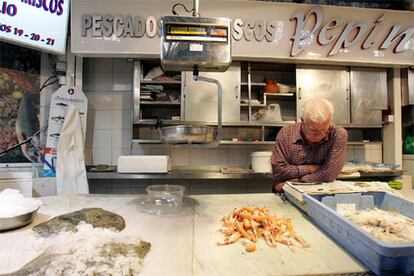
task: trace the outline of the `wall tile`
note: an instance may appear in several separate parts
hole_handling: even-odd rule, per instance
[[[115,110],[133,110],[133,100],[132,91],[119,91],[112,93],[112,109]]]
[[[188,149],[178,148],[174,148],[169,152],[171,153],[172,165],[175,166],[183,166],[190,165],[190,150]]]
[[[124,58],[114,58],[113,61],[113,72],[122,73],[131,73],[132,75],[133,69],[133,63],[128,61],[128,59]]]
[[[132,77],[132,72],[128,73],[118,73],[114,72],[113,75],[113,90],[116,91],[132,90],[132,81],[133,75]]]
[[[113,129],[112,132],[112,148],[126,148],[130,149],[131,148],[132,134],[132,128],[128,129]],[[109,145],[111,144],[107,144],[107,146]]]
[[[113,59],[111,58],[95,58],[94,61],[94,72],[103,72],[108,73],[112,72],[113,68]]]
[[[95,110],[88,108],[87,115],[87,130],[89,129],[93,130],[94,128],[94,126],[96,114],[95,115],[96,111]]]
[[[153,155],[168,155],[170,154],[170,150],[168,145],[150,145],[150,154]]]
[[[131,150],[129,149],[131,148],[112,148],[111,159],[112,157],[111,164],[113,165],[117,165],[119,156],[130,155]]]
[[[218,150],[212,149],[208,151],[208,164],[211,165],[218,165],[218,166],[222,165],[226,166],[228,163],[228,152],[224,150]]]
[[[86,91],[90,92],[97,91],[111,91],[113,84],[113,78],[112,73],[92,73],[90,74],[84,74],[83,79],[83,90]]]
[[[228,165],[231,166],[236,166],[247,167],[251,165],[250,156],[248,151],[244,149],[233,149],[228,151]]]
[[[85,74],[94,72],[94,60],[96,59],[90,58],[84,58],[83,61],[83,72],[84,76]]]
[[[112,104],[113,98],[112,93],[102,92],[98,92],[96,93],[90,93],[87,95],[88,101],[88,108],[92,108],[94,110],[111,110],[112,108]]]
[[[110,111],[103,110],[99,110],[97,111],[93,112],[88,112],[87,124],[87,128],[90,129],[107,129],[111,130],[112,128],[113,112],[109,110]]]
[[[208,165],[208,158],[207,158],[209,150],[207,149],[191,149],[190,152],[190,163],[193,167],[194,166]]]
[[[92,152],[92,161],[93,165],[102,164],[111,164],[111,160],[112,150],[110,149],[93,149]]]
[[[132,146],[132,155],[146,155],[150,154],[150,145],[145,144],[141,144],[135,143]]]
[[[111,144],[111,130],[94,130],[88,129],[86,133],[85,146],[86,149],[91,149],[95,148],[97,149],[101,148],[106,149],[109,147],[107,146]]]
[[[112,113],[112,129],[128,129],[132,127],[132,123],[133,121],[132,117],[133,117],[132,111],[118,110],[114,110]]]

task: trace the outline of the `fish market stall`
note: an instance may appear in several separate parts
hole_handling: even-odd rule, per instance
[[[272,194],[230,194],[226,195],[204,195],[185,197],[180,212],[164,215],[157,215],[141,212],[139,203],[142,198],[135,196],[106,196],[100,195],[53,197],[41,197],[43,204],[40,208],[32,224],[21,229],[0,233],[0,273],[10,273],[18,270],[42,253],[49,241],[32,232],[32,227],[53,217],[86,208],[101,208],[119,215],[125,220],[125,228],[118,234],[132,236],[136,240],[142,239],[152,245],[146,256],[139,263],[141,267],[137,270],[143,275],[286,275],[356,273],[366,273],[367,269],[341,247],[322,232],[299,210]],[[264,239],[257,239],[256,250],[250,253],[245,251],[242,241],[223,246],[216,244],[223,241],[221,219],[235,209],[250,206],[258,206],[267,207],[270,212],[281,218],[289,218],[295,230],[311,247],[305,248],[298,246],[290,247],[280,243],[273,247],[268,246]],[[83,241],[72,237],[71,243]],[[64,243],[63,239],[58,243]]]

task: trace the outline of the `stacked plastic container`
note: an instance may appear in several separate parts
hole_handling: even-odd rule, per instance
[[[334,196],[328,195],[312,195],[304,194],[303,198],[307,205],[307,210],[308,214],[321,228],[372,271],[378,275],[414,275],[414,244],[410,243],[386,243],[372,237],[362,229],[337,213],[336,206],[339,203],[344,203],[355,204],[357,210],[362,210],[375,207],[379,209],[397,211],[401,214],[414,220],[414,203],[390,194],[381,192],[371,192],[360,194],[338,194]]]

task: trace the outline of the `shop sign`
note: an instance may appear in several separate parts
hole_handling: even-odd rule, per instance
[[[251,10],[262,10],[263,16],[258,16],[259,12],[251,13],[260,18],[242,17],[243,13],[234,8],[225,13],[226,17],[219,13],[214,16],[232,18],[233,57],[257,57],[262,56],[272,58],[316,59],[320,58],[325,60],[379,63],[413,63],[414,57],[414,23],[411,19],[414,14],[409,12],[403,12],[400,16],[394,12],[364,9],[344,8],[338,13],[338,8],[306,5],[282,5],[275,3],[241,2],[245,6],[252,6]],[[93,45],[100,41],[104,44],[120,45],[123,41],[137,41],[135,53],[139,54],[140,43],[146,46],[154,40],[154,47],[142,50],[141,54],[152,53],[159,55],[160,18],[159,14],[147,14],[117,13],[84,12],[80,11],[74,13],[74,26],[80,26],[71,32],[80,36],[83,48],[87,47],[86,42],[93,40]],[[73,48],[74,52],[88,54],[88,51],[79,51],[76,43]],[[352,13],[354,18],[343,15],[344,10],[347,14]],[[366,11],[367,16],[361,15],[361,10]],[[265,14],[270,14],[272,7],[275,13],[270,16]],[[226,6],[229,1],[225,1],[220,4]],[[126,53],[119,47],[121,55]],[[213,16],[212,14],[206,14],[202,16]],[[270,8],[265,9],[264,5]]]
[[[379,28],[384,27],[380,25],[384,20],[385,15],[381,14],[370,27],[366,22],[358,22],[350,20],[342,23],[339,18],[332,18],[324,23],[324,14],[322,8],[318,6],[313,8],[305,14],[303,10],[298,12],[292,16],[291,21],[295,22],[295,32],[291,39],[292,43],[290,55],[295,56],[299,55],[304,48],[316,40],[319,45],[324,46],[331,44],[331,48],[328,53],[328,57],[338,53],[340,49],[344,49],[348,48],[352,45],[358,43],[362,51],[377,45],[377,50],[385,50],[394,44],[393,53],[397,54],[401,52],[410,50],[409,42],[413,40],[414,26],[401,31],[401,26],[397,24],[388,27],[389,31],[387,36],[380,42],[381,39],[377,37]],[[314,23],[310,29],[305,29],[305,24],[309,21],[312,16]],[[340,30],[335,34],[333,30]],[[309,43],[305,43],[308,39]],[[413,50],[413,45],[410,49]]]
[[[67,27],[69,12],[69,0],[23,0],[19,1],[0,1],[0,39],[30,47],[39,49],[54,53],[61,54],[65,54],[67,31]]]

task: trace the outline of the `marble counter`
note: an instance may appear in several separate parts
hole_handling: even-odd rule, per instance
[[[126,223],[125,233],[136,235],[152,244],[152,248],[144,260],[142,275],[292,275],[315,274],[355,273],[367,271],[365,267],[317,228],[303,213],[289,203],[283,202],[273,194],[229,194],[227,195],[205,195],[186,197],[184,203],[184,208],[177,214],[166,216],[151,215],[140,212],[138,208],[139,196],[97,195],[62,197],[41,197],[44,204],[32,224],[21,229],[0,233],[0,274],[15,271],[42,252],[37,251],[39,240],[31,230],[33,226],[54,216],[88,207],[101,207],[125,217]],[[264,241],[258,241],[256,253],[246,253],[240,243],[220,247],[215,244],[223,239],[223,235],[217,230],[221,228],[220,218],[236,208],[249,205],[267,206],[272,213],[292,218],[295,228],[312,246],[308,249],[296,248],[294,253],[285,246],[281,245],[270,249]]]

